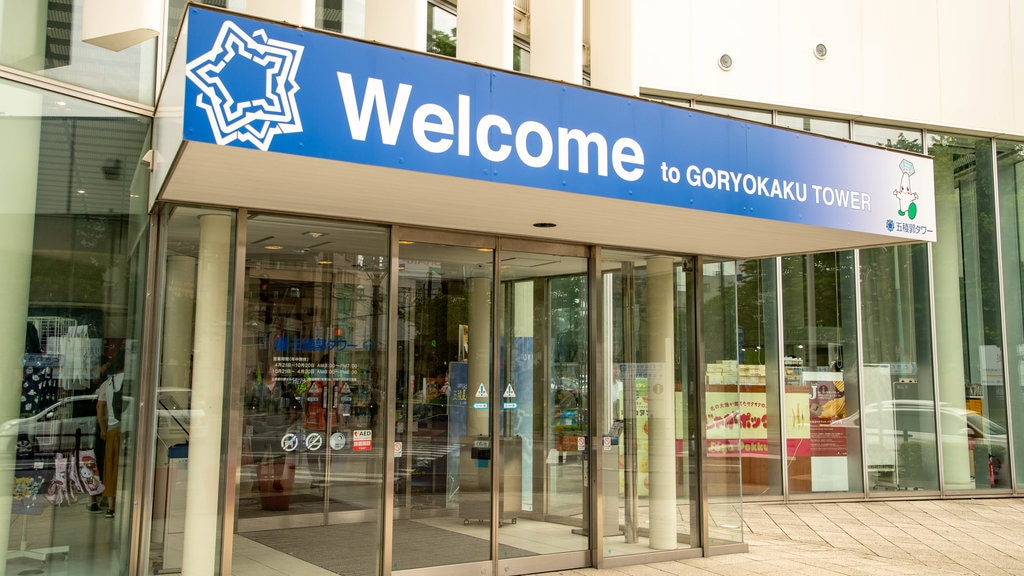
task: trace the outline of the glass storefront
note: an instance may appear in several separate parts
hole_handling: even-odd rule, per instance
[[[770,421],[755,392],[754,398],[744,394],[745,386],[740,386],[740,375],[758,371],[756,367],[740,366],[740,327],[737,316],[738,282],[741,276],[736,262],[706,262],[703,266],[700,337],[703,345],[705,369],[705,384],[698,387],[704,395],[706,452],[702,477],[707,498],[707,542],[710,547],[743,542],[742,490],[742,472],[746,443],[754,444]]]
[[[1001,247],[1002,248],[1004,308],[1007,344],[1007,354],[1009,398],[1009,408],[1012,414],[1012,427],[1017,430],[1024,429],[1024,200],[1024,144],[1018,142],[996,141],[997,183],[999,198]],[[1024,442],[1012,443],[1012,462],[1024,462]],[[1024,483],[1024,468],[1018,464],[1013,470],[1017,485]]]
[[[701,546],[701,510],[698,471],[693,262],[687,258],[608,250],[603,257],[601,330],[611,335],[600,355],[603,390],[592,396],[591,256],[588,248],[405,229],[394,239],[387,227],[181,206],[165,210],[161,227],[163,294],[159,383],[155,393],[155,472],[148,564],[156,572],[186,571],[191,564],[231,566],[234,574],[257,568],[269,554],[293,571],[320,569],[339,574],[380,574],[386,561],[389,571],[471,569],[496,561],[515,574],[553,567],[582,567],[591,564],[594,474],[599,474],[605,495],[601,517],[604,555],[608,558]],[[739,500],[720,493],[715,499],[715,544],[741,542]],[[717,481],[738,482],[735,453],[712,473]]]
[[[927,152],[935,158],[938,227],[950,231],[933,246],[933,263],[939,384],[939,425],[942,437],[941,443],[943,486],[945,490],[984,490],[1010,487],[1009,470],[1003,467],[1007,460],[1007,413],[1003,357],[1004,353],[997,238],[998,228],[993,163],[993,145],[992,140],[930,133]]]
[[[744,496],[779,496],[783,495],[782,475],[780,399],[778,347],[777,272],[775,259],[737,261],[736,288],[737,292],[736,313],[738,336],[738,362],[737,379],[743,412],[750,424],[740,429],[743,450],[742,487]]]
[[[152,39],[117,52],[82,42],[83,0],[1,0],[0,5],[0,36],[4,39],[0,46],[0,64],[26,72],[142,104],[153,104],[155,93],[155,70],[157,39]]]
[[[150,419],[155,444],[149,568],[155,572],[193,570],[198,566],[213,566],[219,564],[225,488],[228,481],[222,462],[231,392],[230,382],[233,269],[235,257],[235,213],[231,211],[181,207],[166,209],[162,215],[161,238],[161,265],[164,280],[163,301],[159,331],[162,347],[156,375],[156,391],[149,404],[154,408],[143,417]]]
[[[138,403],[141,388],[142,328],[149,222],[144,206],[149,174],[138,163],[149,143],[150,120],[75,99],[0,81],[0,171],[5,181],[1,228],[5,235],[0,286],[6,354],[0,357],[0,398],[0,493],[6,495],[0,510],[4,543],[0,572],[98,575],[125,572],[128,563],[135,469]]]
[[[253,214],[246,221],[244,327],[240,433],[241,440],[240,475],[236,493],[236,529],[233,566],[236,571],[253,560],[251,550],[260,546],[289,553],[306,563],[333,571],[344,562],[354,574],[379,573],[385,448],[386,358],[388,337],[386,312],[389,292],[389,237],[386,228]],[[306,544],[296,549],[297,540]]]
[[[600,471],[603,482],[603,554],[608,557],[699,546],[700,494],[695,470],[700,454],[695,434],[697,422],[694,309],[694,276],[692,260],[656,254],[609,250],[602,251],[603,326],[602,369],[604,383],[603,406],[595,418],[604,443]]]
[[[862,491],[860,440],[856,430],[845,425],[847,417],[856,413],[860,406],[858,395],[858,350],[853,252],[830,252],[782,258],[782,311],[784,367],[783,422],[786,441],[786,465],[789,494]]]

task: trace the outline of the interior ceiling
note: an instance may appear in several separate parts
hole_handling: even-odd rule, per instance
[[[271,211],[550,240],[737,259],[745,259],[895,244],[890,237],[760,219],[495,183],[186,141],[160,195],[160,200],[245,207],[257,211]],[[536,228],[538,222],[555,223],[555,228]],[[258,228],[249,230],[249,238],[260,239]]]

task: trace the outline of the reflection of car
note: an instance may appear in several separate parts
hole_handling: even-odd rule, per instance
[[[866,415],[862,424],[860,411],[832,422],[832,426],[855,427],[864,426],[869,440],[873,437],[891,435],[897,436],[904,440],[935,441],[934,426],[935,403],[929,401],[917,400],[895,400],[870,404],[862,410]],[[940,429],[947,435],[952,432],[968,439],[971,444],[980,443],[1007,446],[1007,431],[1003,426],[977,413],[940,403],[939,407],[942,420]]]
[[[831,425],[853,428],[864,427],[864,450],[867,466],[877,470],[899,467],[900,473],[912,480],[919,474],[922,486],[932,488],[935,480],[934,471],[937,466],[936,454],[936,404],[930,401],[918,400],[892,400],[870,404],[844,418],[833,421]],[[1007,456],[1007,431],[1005,427],[982,415],[941,402],[938,406],[941,421],[937,424],[942,435],[946,459],[959,448],[972,457],[968,460],[970,474],[980,487],[987,484],[995,487],[1007,480],[1000,472]],[[906,483],[902,477],[899,484]]]
[[[50,453],[75,450],[77,437],[80,449],[93,449],[97,428],[96,395],[83,395],[64,398],[35,415],[6,422],[0,428],[3,435],[17,435],[17,453],[19,457],[31,456],[37,453]]]

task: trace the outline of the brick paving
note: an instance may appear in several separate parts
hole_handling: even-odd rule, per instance
[[[584,569],[552,573],[567,576],[706,576],[839,575],[852,576],[929,575],[1024,575],[1024,499],[999,498],[995,499],[933,500],[771,504],[748,503],[743,505],[744,537],[750,552],[608,569]]]

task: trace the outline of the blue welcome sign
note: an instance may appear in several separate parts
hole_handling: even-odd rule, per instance
[[[935,241],[935,205],[932,161],[927,157],[810,135],[482,67],[205,9],[189,8],[183,137],[187,140],[669,206],[789,222],[923,241]]]

